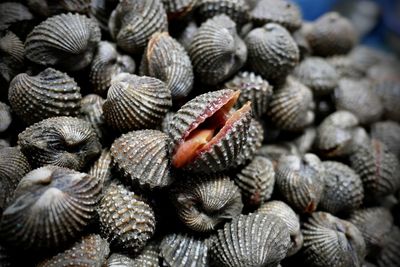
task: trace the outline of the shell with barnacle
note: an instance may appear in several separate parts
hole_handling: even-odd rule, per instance
[[[240,26],[246,23],[249,19],[249,7],[246,0],[198,0],[196,10],[197,14],[203,21],[213,17],[220,14],[225,14],[231,18],[236,24]]]
[[[1,53],[0,62],[0,83],[8,84],[12,80],[14,76],[18,74],[21,69],[22,69],[24,60],[24,45],[20,39],[12,32],[9,31],[5,32],[0,32],[0,55]]]

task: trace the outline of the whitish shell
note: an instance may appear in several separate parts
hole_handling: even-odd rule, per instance
[[[30,172],[21,180],[14,194],[14,198],[12,202],[4,212],[1,219],[0,228],[0,234],[3,240],[7,242],[10,246],[25,250],[51,250],[56,249],[79,236],[83,229],[88,224],[95,214],[95,209],[99,201],[102,188],[100,180],[86,174],[77,172],[69,169],[49,165]]]
[[[28,7],[36,13],[42,15],[40,16],[49,17],[56,14],[63,13],[71,12],[84,13],[88,12],[90,6],[91,0],[61,0],[57,1],[47,0],[28,0]]]
[[[382,122],[377,122],[371,125],[371,137],[379,140],[383,143],[396,155],[400,158],[400,124],[396,122],[392,121],[380,121]]]
[[[256,153],[260,148],[262,144],[264,137],[264,131],[262,126],[261,123],[254,119],[252,119],[250,123],[250,124],[247,136],[246,141],[243,145],[242,151],[241,152],[238,156],[237,158],[234,166],[242,166],[244,165],[253,159]]]
[[[90,168],[88,172],[88,174],[100,180],[104,187],[108,186],[111,182],[112,177],[111,170],[111,155],[108,149],[103,149],[100,155],[100,156],[93,164]]]
[[[196,7],[198,0],[162,0],[162,2],[167,13],[168,17],[169,20],[180,19],[184,18],[185,17],[190,14],[192,10]]]
[[[377,257],[377,262],[379,267],[396,267],[400,265],[400,230],[397,226],[393,226],[390,232],[390,234],[387,238],[385,247],[382,249]]]
[[[7,85],[15,75],[20,71],[23,66],[24,60],[24,45],[20,39],[13,33],[8,31],[4,33],[0,33],[0,51],[1,55],[0,62],[0,70],[1,72],[0,77],[0,81],[5,82]],[[2,8],[0,3],[0,10]],[[1,91],[6,94],[2,89]],[[0,13],[0,19],[2,16]]]
[[[125,255],[116,253],[111,254],[104,267],[159,267],[159,246],[153,242],[148,244],[141,252],[137,257],[131,258]]]
[[[196,11],[202,20],[208,19],[220,14],[225,14],[230,17],[233,21],[239,25],[243,25],[245,23],[249,20],[249,7],[245,0],[198,0]]]
[[[105,101],[102,97],[95,94],[88,94],[81,99],[80,106],[80,118],[90,123],[94,130],[97,135],[101,141],[105,141],[110,134],[110,133],[105,121],[103,111],[103,106]]]
[[[6,104],[2,102],[0,102],[0,133],[7,131],[12,121],[11,111],[10,107]]]

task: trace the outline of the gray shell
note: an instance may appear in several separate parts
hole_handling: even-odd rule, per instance
[[[253,159],[257,151],[261,148],[264,137],[264,131],[262,126],[260,122],[254,119],[252,119],[250,123],[250,124],[247,136],[246,141],[243,145],[241,153],[238,156],[234,165],[233,164],[234,167],[238,166],[242,166],[244,165]]]
[[[122,254],[114,253],[108,258],[107,262],[104,267],[159,267],[159,247],[157,243],[151,242],[143,249],[137,257],[131,258],[127,256]]]
[[[300,154],[297,148],[293,143],[286,142],[284,143],[280,143],[263,145],[256,153],[256,155],[262,156],[267,158],[271,160],[273,164],[275,169],[279,160],[282,156],[295,155],[300,155]]]
[[[105,141],[110,135],[110,132],[105,121],[103,111],[103,107],[105,100],[98,95],[94,94],[88,94],[81,99],[80,106],[80,118],[90,123],[94,130],[97,135],[101,141]]]
[[[173,20],[177,19],[178,20],[187,17],[196,7],[198,0],[162,0],[163,5],[167,13],[168,17],[169,20]]]
[[[61,0],[57,1],[49,0],[28,0],[28,5],[31,10],[40,15],[44,17],[49,17],[61,13],[73,12],[80,13],[87,13],[91,4],[91,0]]]
[[[388,119],[394,120],[400,123],[400,109],[398,104],[400,101],[400,82],[396,80],[397,78],[393,80],[379,81],[373,86],[373,90],[380,98],[384,108],[384,116]],[[398,66],[396,70],[400,69]],[[398,76],[398,73],[394,74]]]
[[[19,73],[23,66],[24,60],[24,45],[20,39],[13,32],[8,31],[4,33],[0,33],[0,51],[1,55],[0,62],[0,81],[2,82],[4,81],[6,85],[13,79],[13,77]],[[3,91],[6,91],[1,90],[2,94],[7,94]],[[0,3],[0,10],[2,8]],[[0,19],[2,16],[0,13]]]
[[[379,267],[396,267],[400,265],[400,231],[399,227],[395,226],[393,226],[390,232],[390,235],[387,237],[385,246],[383,248],[377,257],[377,262]]]
[[[111,182],[112,178],[111,167],[111,155],[109,150],[107,149],[103,149],[99,157],[91,166],[87,173],[92,176],[100,180],[104,187],[108,186]]]
[[[10,125],[12,121],[11,109],[10,108],[8,105],[2,102],[0,102],[0,133],[6,132]]]
[[[359,79],[363,78],[365,74],[359,69],[357,67],[351,58],[347,55],[336,55],[326,59],[330,65],[334,67],[339,77],[340,78]]]
[[[199,0],[197,4],[196,11],[199,16],[203,21],[207,19],[211,18],[217,15],[224,14],[228,16],[238,25],[242,25],[246,23],[249,19],[249,7],[245,0]]]
[[[89,13],[92,18],[95,18],[102,30],[109,32],[108,24],[109,18],[112,12],[118,4],[120,0],[91,0]]]
[[[189,51],[190,45],[194,36],[198,29],[198,28],[197,24],[193,21],[190,21],[183,31],[182,29],[182,31],[177,39],[180,44],[184,47],[186,51]],[[167,0],[165,1],[169,1],[171,0]],[[196,1],[198,0],[194,0]]]
[[[391,150],[399,159],[400,157],[400,124],[394,121],[381,121],[375,123],[371,125],[371,138],[373,138],[379,140],[387,146],[389,150]]]

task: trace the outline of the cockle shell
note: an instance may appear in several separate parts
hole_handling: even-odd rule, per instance
[[[359,79],[363,78],[365,74],[358,68],[350,57],[351,56],[345,55],[335,55],[326,59],[330,65],[334,67],[336,71],[340,78]]]
[[[113,10],[115,9],[119,2],[119,0],[91,0],[90,7],[90,16],[96,19],[100,26],[102,30],[109,31],[108,24],[109,18]]]
[[[238,26],[245,24],[249,19],[249,7],[245,0],[198,0],[196,11],[199,16],[203,21],[213,17],[217,15],[224,14],[228,15]]]
[[[0,235],[5,242],[11,246],[24,250],[45,251],[59,248],[80,235],[86,225],[88,224],[95,214],[95,209],[99,201],[102,188],[102,184],[100,180],[84,173],[81,173],[65,168],[49,165],[47,166],[33,170],[23,177],[15,191],[13,200],[3,213],[0,224]]]
[[[273,164],[275,169],[277,165],[279,160],[282,156],[295,155],[300,155],[300,153],[297,148],[293,143],[285,142],[286,143],[282,143],[263,145],[256,153],[256,155],[259,155],[267,158],[270,159]]]
[[[47,66],[58,66],[63,69],[69,71],[77,71],[82,69],[89,65],[93,58],[95,50],[101,38],[101,32],[96,22],[82,15],[68,13],[51,17],[38,25],[33,30],[28,36],[25,43],[26,57],[30,60],[36,63]]]
[[[12,26],[21,26],[21,22],[26,22],[30,21],[34,18],[32,14],[26,6],[21,3],[15,2],[10,2],[12,1],[8,2],[4,2],[0,3],[0,31],[2,31],[8,29]]]
[[[110,256],[105,265],[105,267],[159,267],[159,245],[153,242],[151,242],[143,249],[137,257],[131,258],[127,256],[122,254],[114,253]]]
[[[0,52],[1,56],[0,61],[0,83],[8,84],[12,80],[14,76],[18,74],[21,69],[22,69],[24,61],[24,45],[20,39],[12,32],[8,31],[4,33],[0,33]],[[6,95],[6,91],[2,89],[1,92]],[[0,10],[2,8],[0,3]],[[0,13],[0,17],[2,16]]]
[[[184,47],[186,51],[189,51],[190,45],[194,36],[198,29],[198,28],[197,24],[193,21],[192,21],[188,23],[188,24],[185,28],[181,33],[177,39],[180,44]],[[169,1],[171,0],[166,0]]]
[[[57,1],[47,0],[28,0],[27,3],[31,10],[40,15],[44,17],[49,17],[57,14],[71,12],[82,13],[86,13],[89,11],[91,0],[61,0]]]
[[[80,118],[90,123],[94,130],[97,135],[101,141],[106,141],[108,136],[110,136],[110,132],[105,121],[103,111],[103,107],[105,100],[101,96],[94,94],[88,94],[81,99],[80,106]]]
[[[103,149],[99,157],[93,164],[88,171],[88,174],[100,180],[104,187],[108,186],[111,182],[112,178],[111,169],[111,155],[109,150],[107,149]]]
[[[195,8],[198,1],[199,0],[162,0],[163,5],[167,13],[168,17],[169,20],[182,19],[188,16]]]
[[[6,132],[10,125],[12,121],[11,109],[10,108],[8,105],[2,102],[0,102],[0,133]]]
[[[377,257],[377,262],[379,267],[395,267],[399,266],[400,262],[400,231],[399,227],[395,226],[394,225],[390,231],[390,235],[387,237],[385,246],[384,246]]]
[[[400,158],[400,124],[394,121],[388,121],[383,121],[377,122],[371,125],[371,137],[379,140],[387,146],[389,150],[390,150],[396,155]]]
[[[398,104],[400,100],[400,81],[396,80],[388,80],[378,81],[372,88],[376,95],[378,95],[383,105],[384,111],[384,116],[388,119],[394,120],[400,123],[400,109]]]
[[[244,165],[253,159],[257,151],[261,148],[264,137],[264,132],[263,127],[260,122],[255,119],[252,119],[249,127],[247,136],[246,141],[243,145],[241,153],[239,154],[233,167],[242,166]]]

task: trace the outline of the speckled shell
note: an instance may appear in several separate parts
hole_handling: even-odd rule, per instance
[[[8,84],[15,75],[20,71],[23,66],[24,60],[24,45],[20,39],[13,33],[8,31],[4,33],[0,33],[0,51],[1,55],[0,62],[0,80],[6,84]],[[1,89],[2,94],[6,94],[6,90]],[[1,3],[0,5],[0,11],[1,9]]]
[[[400,165],[399,161],[394,154],[390,152],[388,148],[381,142],[372,138],[371,142],[367,143],[363,146],[359,146],[350,157],[351,166],[361,177],[364,186],[366,197],[373,199],[380,197],[389,195],[397,191],[400,187]]]
[[[343,211],[350,211],[359,208],[363,202],[364,194],[363,185],[361,179],[356,172],[344,164],[332,161],[325,161],[323,164],[325,171],[325,186],[319,206],[321,209],[333,214]]]
[[[136,130],[140,129],[153,128],[160,123],[167,112],[172,105],[171,94],[164,82],[154,78],[144,76],[140,77],[135,75],[125,73],[121,73],[112,80],[112,84],[108,92],[106,101],[103,106],[104,116],[107,123],[115,129],[121,132],[127,132],[131,130]]]
[[[84,173],[81,173],[68,169],[50,165],[29,172],[21,181],[15,191],[13,200],[3,214],[0,223],[0,236],[7,244],[22,250],[32,250],[39,251],[55,249],[77,238],[95,214],[95,209],[99,201],[102,188],[101,181]]]
[[[394,120],[400,123],[400,109],[398,104],[400,101],[400,81],[393,80],[393,81],[387,80],[389,81],[385,81],[377,82],[372,88],[373,90],[380,98],[384,108],[384,116],[388,119]]]
[[[302,231],[304,238],[303,253],[309,266],[318,267],[354,267],[361,266],[364,260],[365,254],[365,243],[362,235],[355,225],[349,222],[338,218],[326,212],[314,212],[304,225]]]
[[[36,13],[40,15],[45,17],[49,17],[56,14],[63,13],[71,12],[82,13],[87,13],[91,4],[91,0],[61,0],[57,1],[47,0],[28,0],[27,2],[30,9]]]
[[[87,266],[96,267],[102,267],[105,262],[107,257],[110,252],[109,245],[106,240],[102,239],[99,235],[90,234],[83,237],[69,248],[65,251],[61,252],[54,256],[39,263],[36,267],[49,267],[72,266],[83,267]]]
[[[377,257],[377,263],[379,267],[396,267],[400,265],[400,231],[399,227],[393,226],[391,230],[389,235],[386,240],[386,243],[383,249],[382,249]]]
[[[197,4],[198,0],[162,0],[163,5],[167,13],[169,21],[170,20],[181,19],[189,15],[193,11]]]
[[[264,131],[262,126],[260,122],[254,119],[252,119],[249,126],[246,141],[243,145],[241,153],[240,153],[236,159],[235,164],[232,166],[242,166],[244,165],[253,159],[257,151],[261,148],[264,137]]]
[[[325,56],[330,56],[338,54],[346,54],[354,47],[357,41],[357,33],[350,21],[339,14],[335,12],[330,12],[323,15],[316,20],[307,34],[307,38],[312,49],[314,55]]]
[[[252,214],[248,215],[241,215],[235,218],[229,223],[225,224],[223,229],[219,229],[212,242],[210,250],[211,257],[217,266],[244,267],[271,266],[275,266],[286,256],[290,243],[289,230],[283,221],[274,216],[262,214]]]
[[[186,97],[192,89],[194,80],[192,65],[189,57],[184,48],[173,38],[166,32],[153,34],[148,44],[142,59],[141,68],[140,70],[142,74],[160,79],[165,82],[167,87],[171,92],[173,99],[178,99]]]
[[[111,148],[112,164],[134,185],[138,185],[142,187],[151,189],[165,187],[171,184],[173,180],[170,173],[169,144],[170,141],[168,135],[158,130],[144,130],[140,131],[133,131],[123,135],[114,141]]]
[[[219,15],[204,22],[196,32],[190,45],[189,51],[189,55],[193,65],[196,77],[205,84],[214,85],[225,80],[237,72],[244,64],[247,58],[247,49],[245,44],[236,31],[236,25],[230,18],[225,15]]]
[[[121,185],[113,183],[112,182],[105,192],[100,204],[98,211],[100,222],[101,232],[104,237],[108,238],[110,244],[114,249],[114,251],[121,251],[130,254],[137,254],[143,249],[147,242],[153,235],[155,228],[155,216],[151,207],[141,199],[141,197],[133,192],[129,191]]]
[[[24,21],[28,21],[33,19],[33,16],[27,7],[21,3],[15,2],[9,1],[11,2],[4,2],[0,4],[0,31],[2,31],[7,29],[11,26],[19,23]]]
[[[254,29],[248,34],[245,40],[248,50],[248,63],[253,70],[261,75],[270,82],[281,83],[299,62],[299,51],[297,45],[287,30],[278,24],[272,23],[268,23],[262,27]]]
[[[100,180],[104,187],[108,186],[111,182],[112,178],[111,169],[111,155],[108,149],[103,149],[101,153],[99,158],[95,161],[88,171],[88,174]]]
[[[8,105],[2,102],[0,102],[0,133],[6,132],[10,125],[12,121],[11,109],[10,108]]]
[[[120,0],[91,0],[90,9],[90,16],[96,19],[100,26],[102,30],[109,31],[108,24],[109,18],[112,12],[118,4]]]
[[[249,19],[249,7],[245,0],[198,0],[197,8],[196,9],[197,13],[202,20],[208,19],[220,14],[225,14],[231,18],[238,25],[242,25],[246,23]]]
[[[111,254],[104,267],[159,267],[159,245],[153,242],[147,245],[140,253],[137,257],[131,258],[125,255],[116,253]]]
[[[364,73],[359,69],[357,67],[351,58],[347,55],[338,55],[327,58],[326,59],[330,65],[334,67],[336,71],[340,78],[360,79],[364,77]]]
[[[313,101],[313,96],[311,90],[298,81],[289,77],[283,87],[274,92],[269,107],[268,115],[273,123],[280,129],[291,131],[300,131],[304,129],[308,126],[313,123],[315,115],[313,110],[315,105]]]
[[[282,156],[278,162],[276,170],[276,187],[280,192],[285,201],[293,208],[302,213],[306,212],[309,213],[315,211],[322,196],[324,188],[324,169],[322,164],[318,157],[313,154],[305,154],[302,158],[294,155],[290,156]]]
[[[177,39],[180,44],[184,47],[186,51],[189,51],[190,45],[194,36],[198,29],[198,28],[197,24],[193,21],[192,21],[188,23],[188,24],[185,28],[181,33]],[[169,1],[171,0],[166,0]]]
[[[90,67],[89,80],[92,85],[94,92],[100,95],[105,96],[111,84],[111,79],[120,73],[134,73],[136,66],[134,60],[130,56],[126,55],[122,55],[118,53],[114,44],[106,41],[103,41],[98,44],[98,48]]]
[[[164,237],[160,245],[160,256],[162,259],[163,266],[174,267],[186,266],[197,267],[204,267],[209,266],[209,261],[208,257],[209,253],[209,247],[207,241],[185,234],[173,233]]]
[[[39,122],[27,128],[18,135],[18,144],[30,163],[34,167],[38,167],[49,164],[80,170],[101,152],[101,146],[95,133],[90,124],[78,118],[66,117],[54,117]]]
[[[112,36],[116,41],[117,45],[125,51],[132,54],[137,54],[142,52],[151,36],[156,32],[167,31],[167,16],[163,6],[160,0],[122,0],[117,6],[111,14],[108,25]]]
[[[377,122],[371,125],[371,137],[379,140],[387,146],[389,150],[390,150],[396,155],[400,158],[400,124],[396,122],[387,120],[389,121],[383,121]]]
[[[96,22],[82,15],[68,13],[55,16],[49,18],[34,28],[25,41],[26,57],[30,60],[41,65],[52,66],[58,66],[63,69],[69,71],[77,71],[82,69],[90,64],[93,58],[97,45],[101,38],[100,29]]]
[[[302,234],[300,230],[300,223],[298,215],[293,211],[291,207],[284,202],[275,200],[265,203],[258,208],[257,213],[273,215],[281,219],[287,226],[289,230],[290,237],[291,243],[287,256],[290,256],[298,252],[301,248],[303,244],[303,238]]]
[[[81,95],[79,87],[73,78],[69,77],[66,73],[61,72],[52,68],[48,68],[33,77],[25,73],[19,74],[11,81],[9,89],[8,98],[15,113],[26,123],[31,124],[42,120],[48,118],[56,116],[74,116],[78,115],[80,107]]]
[[[227,176],[221,175],[215,175],[210,177],[202,177],[188,178],[177,184],[172,190],[172,199],[180,219],[187,227],[195,231],[202,232],[209,232],[215,229],[219,224],[235,217],[241,213],[243,205],[239,188]]]
[[[260,76],[252,72],[240,72],[231,80],[225,83],[225,88],[236,90],[240,90],[241,93],[235,106],[242,106],[248,101],[252,101],[252,109],[254,118],[259,118],[267,112],[269,104],[273,91],[273,87],[265,80]]]
[[[90,94],[83,97],[80,103],[80,118],[90,123],[94,130],[97,135],[101,141],[105,141],[110,134],[104,118],[103,110],[103,106],[105,101],[102,97],[95,94]]]

